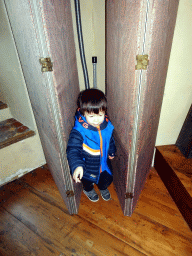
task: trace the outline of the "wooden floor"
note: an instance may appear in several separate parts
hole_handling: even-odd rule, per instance
[[[0,215],[0,255],[18,256],[33,255],[46,256],[50,255],[91,256],[98,255],[102,256],[135,255],[172,256],[172,255],[183,256],[188,256],[192,255],[192,233],[170,196],[166,188],[154,169],[151,170],[144,188],[132,217],[124,217],[112,184],[109,188],[112,195],[112,200],[106,202],[101,199],[95,203],[90,202],[82,193],[80,208],[78,215],[71,216],[69,215],[51,175],[46,166],[34,171],[17,180],[6,185],[0,189],[1,200]],[[180,173],[180,178],[185,179],[185,174]]]

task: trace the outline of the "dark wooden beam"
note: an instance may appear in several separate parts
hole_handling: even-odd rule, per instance
[[[154,166],[159,175],[167,189],[178,208],[191,230],[192,230],[192,198],[183,185],[178,177],[174,171],[168,163],[164,158],[160,151],[159,151],[157,146],[156,151]]]

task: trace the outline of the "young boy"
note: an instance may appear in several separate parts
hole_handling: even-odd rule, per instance
[[[108,159],[114,159],[116,149],[113,134],[114,127],[108,119],[106,115],[107,105],[107,101],[103,92],[97,89],[89,89],[81,92],[77,102],[78,108],[75,117],[75,124],[70,134],[67,149],[67,156],[72,175],[75,182],[83,182],[83,191],[88,198],[93,202],[99,201],[99,197],[94,188],[94,184],[97,184],[103,199],[107,201],[110,200],[110,194],[107,188],[111,184],[113,179],[111,171],[109,167],[110,164]]]

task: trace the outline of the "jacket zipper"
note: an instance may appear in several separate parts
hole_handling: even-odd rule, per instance
[[[101,158],[102,160],[103,154],[103,141],[101,133],[100,126],[97,127],[99,133],[100,141],[100,146],[101,154]],[[102,171],[102,166],[100,166],[100,174]],[[101,162],[102,162],[103,161],[101,161]]]

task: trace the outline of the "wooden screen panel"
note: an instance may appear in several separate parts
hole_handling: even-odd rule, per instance
[[[131,215],[135,207],[151,165],[153,155],[158,124],[164,89],[168,63],[171,47],[178,5],[178,1],[171,0],[169,1],[143,1],[107,1],[106,9],[107,17],[107,84],[108,112],[111,119],[115,127],[117,147],[118,148],[116,162],[114,160],[114,182],[122,209],[125,215]],[[135,70],[136,58],[137,54],[141,55],[148,54],[149,58],[149,64],[146,70]]]
[[[149,170],[150,170],[155,144],[162,102],[170,54],[178,7],[178,1],[172,0],[168,1],[149,1],[149,6],[147,24],[147,28],[145,38],[145,54],[149,54],[149,64],[146,72],[143,70],[143,76],[141,97],[138,127],[139,125],[139,133],[137,145],[137,151],[138,159],[135,165],[136,170],[135,175],[136,173],[134,188],[134,193],[135,197],[133,201],[132,209],[134,209],[142,189]]]
[[[5,3],[8,14],[22,67],[32,106],[40,136],[47,163],[62,197],[64,200],[70,214],[77,213],[79,204],[81,187],[78,186],[74,188],[67,162],[61,159],[61,142],[63,147],[63,151],[65,151],[69,133],[74,121],[74,115],[76,108],[76,104],[75,99],[79,92],[79,87],[75,51],[70,2],[66,0],[64,1],[26,1],[22,0],[12,1],[9,0]],[[42,73],[39,61],[39,57],[50,57],[53,64],[53,72]],[[67,197],[66,190],[75,190],[75,196],[71,197]],[[61,128],[61,136],[59,136],[57,127]],[[53,107],[53,97],[55,105]]]
[[[76,60],[74,38],[71,9],[70,2],[66,0],[64,1],[48,1],[43,1],[42,16],[45,23],[47,34],[48,45],[48,50],[54,63],[53,73],[53,82],[57,97],[57,102],[59,110],[60,116],[60,121],[62,128],[64,142],[66,148],[70,132],[74,124],[74,117],[77,106],[76,102],[79,92],[79,85]],[[81,185],[72,181],[75,192],[76,202],[76,208],[78,209],[80,201],[81,193]],[[62,178],[65,179],[65,177],[69,175],[70,170],[67,168],[63,169]],[[58,179],[57,186],[63,191],[63,180]],[[53,172],[53,176],[57,177],[58,176],[56,168],[52,168]]]
[[[135,56],[134,52],[136,52],[137,28],[137,24],[134,20],[139,20],[140,12],[140,4],[137,0],[134,5],[129,1],[124,2],[124,6],[122,1],[107,1],[106,6],[106,31],[107,35],[106,40],[106,63],[107,83],[106,92],[107,90],[108,110],[109,116],[115,128],[115,137],[117,149],[117,155],[113,162],[112,160],[114,179],[114,183],[123,212],[125,208],[125,199],[127,179],[128,163],[129,156],[131,145],[131,132],[133,125],[133,112],[132,107],[136,96],[134,88],[135,80],[134,75],[129,75],[135,73]]]

